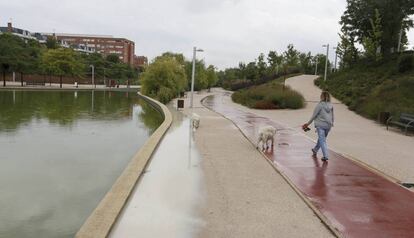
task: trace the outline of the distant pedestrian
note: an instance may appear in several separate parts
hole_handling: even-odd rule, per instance
[[[311,118],[308,122],[303,125],[304,128],[306,128],[314,121],[315,128],[318,134],[318,140],[316,146],[312,150],[313,156],[316,157],[318,151],[321,147],[323,155],[322,161],[326,161],[329,159],[328,150],[327,146],[326,139],[330,130],[333,126],[334,122],[334,111],[333,106],[330,101],[330,94],[326,91],[321,92],[320,101],[316,106],[314,110],[313,114]]]

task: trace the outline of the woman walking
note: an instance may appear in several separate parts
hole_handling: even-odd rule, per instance
[[[312,150],[313,155],[315,158],[318,152],[321,147],[323,155],[322,161],[327,161],[329,158],[327,146],[326,139],[330,130],[333,126],[334,120],[334,112],[333,107],[330,101],[330,95],[327,91],[323,91],[320,97],[321,101],[317,104],[315,108],[312,116],[308,123],[303,124],[303,128],[307,128],[313,121],[318,135],[318,140],[316,146]]]

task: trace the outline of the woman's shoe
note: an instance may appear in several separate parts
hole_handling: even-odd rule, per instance
[[[313,157],[317,157],[317,153],[312,147],[311,152],[312,150],[312,155]]]
[[[325,162],[328,161],[328,158],[324,157],[322,157],[321,160]]]

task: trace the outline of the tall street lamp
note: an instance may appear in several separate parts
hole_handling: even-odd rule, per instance
[[[401,25],[400,33],[399,34],[398,45],[397,52],[400,53],[401,51],[402,42],[403,30],[403,25]]]
[[[197,49],[197,47],[193,47],[193,58],[192,73],[191,90],[190,107],[191,108],[193,108],[193,98],[194,88],[195,72],[196,55],[196,52],[203,52],[203,50],[201,49]]]
[[[90,67],[92,71],[92,77],[91,75],[92,79],[92,86],[93,84],[95,88],[96,86],[94,82],[94,72],[95,74],[94,69],[94,65],[90,65]]]
[[[106,83],[106,79],[105,68],[103,68],[103,70],[104,82],[105,88],[107,84]]]
[[[327,75],[328,62],[329,54],[329,44],[325,45],[324,45],[321,47],[326,47],[327,48],[326,55],[325,66],[324,81],[326,81]]]
[[[337,70],[337,61],[338,51],[338,47],[333,47],[333,48],[335,51],[335,59],[334,68],[334,72],[338,71]]]

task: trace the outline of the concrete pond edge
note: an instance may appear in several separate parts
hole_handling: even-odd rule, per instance
[[[172,115],[168,108],[163,104],[153,99],[138,93],[139,96],[154,107],[163,114],[164,118],[163,122],[149,138],[139,151],[135,154],[122,173],[101,201],[76,234],[75,238],[103,238],[108,236],[119,215],[122,211],[124,206],[127,202],[135,186],[139,180],[158,145],[171,125],[172,121]]]

